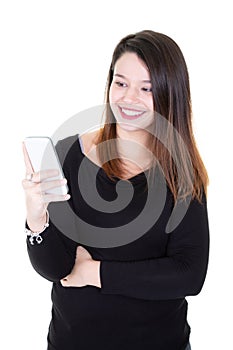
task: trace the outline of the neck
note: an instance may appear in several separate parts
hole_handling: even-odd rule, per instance
[[[126,130],[122,128],[116,123],[117,143],[117,147],[119,155],[126,161],[131,161],[136,164],[143,168],[147,167],[151,160],[151,154],[149,150],[149,144],[148,133],[142,129],[134,130]]]
[[[146,147],[148,146],[148,133],[144,130],[141,129],[129,130],[123,128],[118,124],[116,124],[116,133],[118,138],[124,140],[133,141],[138,143]]]

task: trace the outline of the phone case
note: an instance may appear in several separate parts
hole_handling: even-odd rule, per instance
[[[59,171],[59,176],[49,178],[44,181],[49,181],[57,179],[61,179],[64,178],[63,170],[61,165],[55,148],[52,141],[49,137],[41,136],[31,136],[25,138],[24,143],[28,153],[34,172],[37,172],[42,170],[55,169]],[[68,193],[68,185],[63,185],[56,188],[51,189],[46,191],[46,193],[56,194],[60,195],[64,195]]]

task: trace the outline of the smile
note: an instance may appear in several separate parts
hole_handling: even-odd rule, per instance
[[[138,118],[143,114],[146,112],[144,111],[142,111],[131,109],[120,107],[119,107],[121,114],[124,119],[132,119],[130,120]]]

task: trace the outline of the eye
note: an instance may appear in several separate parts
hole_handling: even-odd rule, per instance
[[[149,88],[147,88],[145,87],[141,89],[145,92],[152,92],[152,88],[147,87]]]
[[[126,83],[118,81],[116,81],[115,84],[119,87],[126,87],[127,86]]]

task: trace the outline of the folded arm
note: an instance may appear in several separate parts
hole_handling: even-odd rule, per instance
[[[209,248],[209,234],[207,210],[205,196],[202,204],[195,200],[192,201],[186,214],[179,226],[170,234],[166,256],[164,257],[132,262],[106,261],[101,261],[100,267],[101,293],[106,294],[119,294],[131,297],[149,300],[157,300],[182,298],[189,295],[195,295],[199,293],[203,285],[207,271]]]

